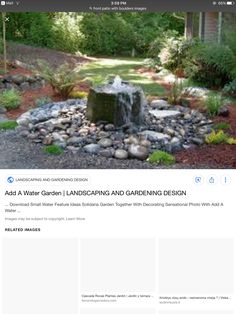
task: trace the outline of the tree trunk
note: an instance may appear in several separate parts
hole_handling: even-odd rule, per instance
[[[4,12],[2,12],[2,19],[3,35],[3,57],[4,69],[4,73],[7,73],[7,63],[6,46],[6,13]]]
[[[193,37],[193,13],[189,12],[187,12],[185,16],[185,38],[188,39],[192,39]]]

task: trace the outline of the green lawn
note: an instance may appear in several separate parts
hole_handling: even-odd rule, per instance
[[[134,84],[142,87],[146,95],[155,96],[163,96],[165,93],[165,89],[161,86],[156,83],[151,79],[140,73],[137,73],[137,68],[142,67],[143,63],[143,59],[132,58],[128,59],[114,59],[109,58],[101,59],[88,63],[82,67],[81,74],[85,77],[91,80],[94,85],[105,84],[108,80],[118,74],[122,79],[130,82]]]

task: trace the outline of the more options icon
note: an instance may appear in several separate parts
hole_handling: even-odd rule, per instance
[[[224,185],[229,185],[231,182],[231,178],[229,176],[225,175],[226,176],[222,176],[221,179],[221,184]]]

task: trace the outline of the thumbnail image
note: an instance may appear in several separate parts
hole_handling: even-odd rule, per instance
[[[236,14],[219,12],[195,13],[106,13],[52,12],[48,13],[27,12],[23,13],[1,13],[0,32],[0,169],[78,169],[82,168],[103,169],[145,169],[236,168]]]

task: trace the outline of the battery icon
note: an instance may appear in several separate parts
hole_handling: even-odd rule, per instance
[[[227,5],[233,5],[235,3],[232,1],[227,1]]]

